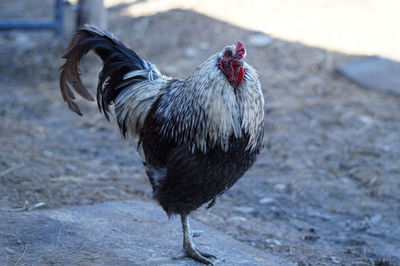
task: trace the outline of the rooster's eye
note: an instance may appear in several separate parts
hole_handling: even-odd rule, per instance
[[[232,52],[228,50],[229,51],[225,51],[224,56],[227,57],[231,57],[232,56]]]

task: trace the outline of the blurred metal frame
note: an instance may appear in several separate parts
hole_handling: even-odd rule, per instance
[[[64,0],[55,0],[54,11],[54,20],[28,20],[24,19],[6,20],[0,20],[0,30],[22,29],[27,30],[36,30],[51,29],[55,30],[56,34],[60,37],[63,33],[63,16],[64,18],[63,8]]]

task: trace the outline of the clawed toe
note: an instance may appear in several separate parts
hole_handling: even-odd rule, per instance
[[[216,259],[217,257],[209,253],[199,251],[198,249],[197,252],[204,257],[209,258]]]
[[[192,230],[192,236],[195,237],[200,237],[202,235],[203,231],[199,230]]]
[[[185,252],[186,256],[198,261],[205,264],[210,265],[214,265],[213,262],[208,258],[217,258],[213,255],[205,252],[202,252],[196,249],[192,249],[188,248],[189,249],[185,249]]]

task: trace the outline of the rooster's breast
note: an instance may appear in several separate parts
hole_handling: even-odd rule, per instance
[[[140,144],[143,149],[146,161],[145,164],[150,181],[153,185],[154,197],[168,214],[188,214],[210,200],[223,193],[233,185],[252,165],[255,161],[260,151],[262,145],[263,131],[261,126],[258,136],[257,146],[251,150],[247,148],[249,137],[244,131],[239,139],[232,135],[229,140],[229,144],[228,149],[223,149],[219,144],[207,149],[205,152],[199,149],[191,150],[187,144],[179,142],[171,138],[166,138],[161,132],[162,125],[155,118],[155,110],[152,110],[146,119],[141,136],[141,140]]]

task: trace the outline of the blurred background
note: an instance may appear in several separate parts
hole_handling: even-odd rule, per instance
[[[97,1],[62,1],[62,18],[56,16],[54,0],[0,0],[0,22],[34,20],[39,23],[59,19],[53,30],[6,29],[0,32],[0,212],[19,211],[93,204],[97,202],[131,200],[151,201],[151,190],[140,161],[134,153],[135,145],[121,139],[114,121],[108,123],[98,112],[96,103],[79,102],[85,116],[79,117],[69,111],[59,92],[58,83],[59,68],[63,64],[62,55],[71,35],[80,23],[87,21],[106,28],[141,56],[155,64],[164,74],[184,78],[200,63],[225,46],[240,40],[245,43],[248,54],[247,61],[258,70],[265,98],[265,147],[256,165],[210,210],[200,209],[193,214],[194,218],[227,234],[244,243],[287,259],[300,265],[400,265],[400,115],[400,86],[398,80],[400,53],[400,2],[396,0],[267,0],[263,1],[213,0],[104,0],[104,7]],[[94,94],[101,62],[90,56],[82,64],[82,77]],[[383,80],[376,85],[367,72],[353,82],[342,74],[354,64],[372,57],[381,68],[362,63],[357,66],[371,71]],[[88,8],[82,16],[82,2],[86,2]],[[383,89],[386,85],[390,87],[390,93]]]

